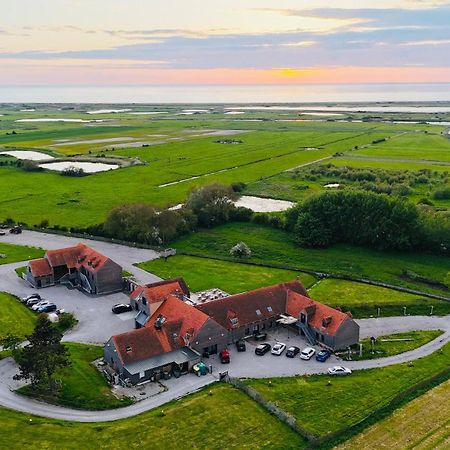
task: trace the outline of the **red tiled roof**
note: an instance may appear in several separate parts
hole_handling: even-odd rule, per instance
[[[51,267],[66,266],[69,268],[78,268],[83,267],[92,272],[96,272],[100,270],[109,259],[109,258],[105,256],[93,249],[82,243],[75,246],[56,250],[48,250],[45,255]]]
[[[238,326],[240,327],[272,317],[275,317],[286,312],[286,304],[287,294],[289,291],[298,292],[299,294],[308,295],[302,284],[298,281],[292,281],[292,282],[261,288],[255,290],[208,302],[204,304],[197,305],[196,308],[203,312],[227,329],[232,329]],[[230,320],[231,316],[238,318],[238,323],[233,325]]]
[[[112,338],[119,356],[124,365],[158,355],[172,350],[167,343],[164,335],[153,328],[141,328],[132,331],[113,336]]]
[[[171,295],[164,302],[156,311],[150,319],[146,323],[146,327],[153,327],[158,316],[163,316],[165,320],[161,328],[164,333],[172,332],[169,339],[173,346],[177,346],[181,347],[186,345],[184,338],[186,337],[190,340],[195,337],[206,322],[210,320],[209,316],[200,311],[194,307]]]
[[[142,292],[145,297],[149,303],[159,302],[167,298],[172,294],[182,294],[189,297],[190,293],[188,288],[183,278],[178,278],[171,280],[165,280],[143,286],[138,286],[131,294],[131,298],[136,299]]]
[[[52,275],[52,270],[46,258],[38,258],[40,259],[36,259],[29,262],[29,266],[31,270],[31,274],[35,277],[40,277]]]

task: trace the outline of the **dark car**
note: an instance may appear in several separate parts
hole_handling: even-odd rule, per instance
[[[39,313],[45,313],[54,312],[57,310],[57,306],[55,304],[51,303],[46,305],[39,307],[37,311]]]
[[[256,341],[259,341],[267,339],[267,333],[256,333],[255,336],[254,335]]]
[[[267,343],[263,343],[263,344],[258,345],[255,350],[255,354],[259,356],[263,356],[264,355],[271,350],[271,345]]]
[[[8,231],[12,234],[21,234],[22,232],[22,228],[19,226],[15,226]]]
[[[245,352],[246,350],[246,344],[244,340],[240,340],[236,342],[236,348],[238,352]]]
[[[331,352],[327,350],[322,350],[316,354],[316,360],[320,362],[324,362],[331,356]]]
[[[117,304],[112,307],[112,312],[115,314],[120,314],[126,312],[132,311],[133,307],[129,304]]]
[[[292,347],[289,347],[286,353],[286,357],[293,358],[300,352],[300,348],[295,346],[290,346]]]

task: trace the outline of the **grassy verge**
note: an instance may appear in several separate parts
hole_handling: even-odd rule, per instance
[[[102,347],[72,343],[66,343],[70,353],[71,366],[63,371],[61,378],[62,386],[60,390],[54,395],[50,395],[45,392],[33,391],[28,385],[19,389],[19,393],[43,400],[47,402],[74,408],[95,410],[110,409],[129,405],[133,402],[129,398],[119,399],[113,395],[109,386],[104,378],[100,373],[91,363],[103,355]]]
[[[398,448],[443,449],[448,447],[450,436],[450,380],[436,387],[397,410],[390,416],[379,422],[337,448],[349,450],[356,449],[361,450],[379,448]]]
[[[15,271],[18,277],[21,278],[22,278],[23,274],[25,274],[27,269],[27,266],[23,266],[16,268]]]
[[[374,347],[374,354],[371,350],[371,340],[368,338],[361,340],[362,348],[362,356],[359,356],[359,347],[355,346],[353,350],[352,360],[360,360],[375,359],[377,358],[391,356],[413,350],[439,337],[443,332],[440,330],[428,330],[426,331],[415,331],[399,333],[377,337]]]
[[[36,316],[15,297],[7,293],[0,292],[0,338],[2,338],[9,333],[20,337],[24,337],[33,331]]]
[[[226,261],[183,255],[177,255],[166,260],[160,259],[137,264],[139,267],[166,279],[182,276],[187,282],[191,290],[195,292],[211,288],[219,288],[231,294],[247,291],[261,287],[292,280],[298,276],[306,287],[311,286],[317,280],[311,275],[289,270],[277,269],[268,267],[256,266],[243,263]]]
[[[406,307],[406,313],[410,315],[429,315],[433,306],[433,314],[438,315],[443,315],[450,314],[450,302],[442,301],[377,286],[337,279],[325,279],[316,284],[309,292],[312,298],[332,306],[338,306],[347,311],[351,311],[354,317],[360,318],[365,317],[378,316],[378,307],[380,316],[397,316],[404,315],[404,307]]]
[[[260,448],[269,449],[300,449],[305,447],[305,443],[301,438],[241,392],[228,385],[217,384],[202,391],[165,405],[161,408],[128,419],[106,423],[75,423],[35,417],[30,421],[30,416],[0,408],[0,448],[18,449],[29,448],[31,442],[34,449],[55,448],[71,449],[90,448],[106,449],[145,448],[159,449],[178,448],[182,445],[193,448],[221,449],[225,448],[248,449]]]
[[[0,264],[7,264],[15,262],[38,258],[43,256],[45,252],[42,249],[33,247],[17,245],[2,243],[0,243],[0,255],[4,255],[4,257],[0,257]]]
[[[416,384],[424,381],[447,369],[450,356],[450,345],[448,343],[442,350],[413,362],[374,369],[355,371],[351,376],[334,378],[329,385],[330,376],[324,375],[317,375],[304,377],[261,379],[249,380],[247,383],[262,394],[266,399],[274,402],[281,408],[295,417],[299,424],[311,433],[318,437],[322,437],[330,433],[336,432],[359,423],[375,411],[389,404],[398,394]]]
[[[252,223],[231,223],[216,228],[195,233],[177,241],[173,246],[180,250],[214,257],[228,256],[229,249],[238,242],[244,240],[252,251],[252,261],[259,262],[277,264],[292,268],[305,269],[327,272],[348,276],[373,279],[391,284],[443,295],[449,295],[449,291],[412,280],[402,278],[402,270],[409,270],[425,278],[443,283],[448,271],[449,261],[447,257],[423,253],[405,252],[385,252],[347,245],[339,245],[326,249],[306,249],[298,247],[293,240],[292,234],[285,231]]]

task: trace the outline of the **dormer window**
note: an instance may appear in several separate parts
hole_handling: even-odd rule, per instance
[[[273,310],[271,306],[268,306],[267,308],[268,312],[271,312],[269,313],[273,312]]]
[[[262,314],[260,310],[258,308],[256,311],[257,316],[261,316]]]
[[[126,346],[126,352],[129,353],[132,351],[132,347],[130,346]]]
[[[236,317],[232,318],[230,318],[230,321],[232,325],[237,325],[238,323],[238,318]]]

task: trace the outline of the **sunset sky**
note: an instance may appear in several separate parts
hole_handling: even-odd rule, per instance
[[[182,0],[21,0],[9,3],[0,16],[0,85],[70,85],[245,84],[360,83],[395,82],[450,82],[450,1],[428,0],[329,1],[277,0],[230,0],[226,1]],[[340,5],[331,9],[330,4]]]

